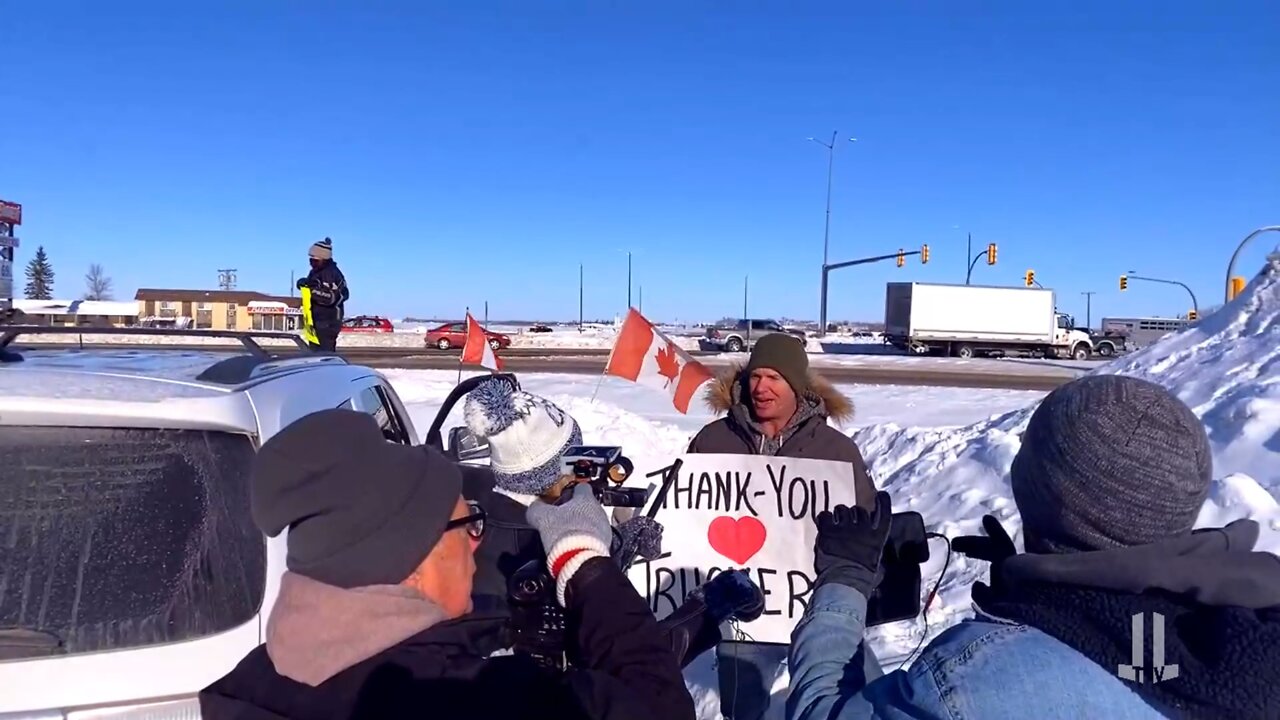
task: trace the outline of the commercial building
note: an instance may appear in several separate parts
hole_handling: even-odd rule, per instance
[[[276,296],[250,291],[161,289],[144,288],[137,291],[135,297],[138,307],[138,323],[151,326],[226,330],[251,330],[296,331],[301,327],[300,298]]]
[[[23,313],[21,323],[54,326],[103,326],[126,327],[137,324],[139,307],[136,302],[99,301],[87,300],[42,300],[14,299],[13,308]]]

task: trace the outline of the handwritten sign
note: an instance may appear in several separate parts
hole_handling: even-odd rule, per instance
[[[664,526],[663,559],[636,563],[630,570],[630,579],[660,619],[674,611],[691,591],[726,569],[744,569],[764,593],[765,609],[760,619],[740,626],[756,642],[789,643],[793,627],[805,611],[813,583],[813,554],[816,515],[839,504],[851,505],[856,501],[853,466],[849,463],[807,459],[729,454],[691,454],[683,456],[683,465],[656,518]]]

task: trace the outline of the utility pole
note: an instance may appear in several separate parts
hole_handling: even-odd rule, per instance
[[[820,305],[820,324],[819,335],[824,337],[826,325],[826,314],[825,299],[827,295],[827,290],[825,286],[827,275],[826,269],[829,262],[829,239],[834,160],[834,152],[838,131],[833,131],[830,143],[811,137],[807,139],[824,147],[828,150],[828,171],[824,233],[822,285],[820,290],[822,301]],[[849,142],[856,142],[857,138],[850,138]]]
[[[1087,291],[1080,293],[1086,297],[1086,329],[1092,329],[1091,316],[1091,298],[1097,292],[1093,291]]]
[[[971,265],[968,264],[973,256],[972,249],[972,237],[971,232],[967,234],[967,242],[966,261],[967,265],[966,284],[967,286],[970,282]]]
[[[642,285],[638,285],[638,311],[643,315],[643,289]]]
[[[583,313],[584,287],[584,277],[583,264],[580,263],[579,284],[579,331],[582,332],[584,319]]]
[[[224,291],[230,291],[235,289],[236,283],[236,269],[219,269],[219,288]]]
[[[487,299],[484,302],[484,327],[488,328],[489,320],[489,305]]]
[[[629,310],[632,306],[633,307],[631,299],[632,279],[632,254],[629,250],[627,253],[628,262],[627,269],[627,292],[628,296],[627,301]]]
[[[743,314],[742,316],[745,321],[748,317],[748,291],[749,275],[745,275],[744,278],[743,307]]]

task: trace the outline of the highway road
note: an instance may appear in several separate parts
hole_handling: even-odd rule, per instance
[[[1025,365],[1004,370],[994,362],[974,369],[960,369],[930,364],[928,358],[886,358],[889,362],[852,365],[814,363],[813,369],[831,382],[859,384],[1008,389],[1049,391],[1067,382],[1080,373],[1048,365],[1042,368]],[[603,373],[610,350],[595,348],[509,348],[500,352],[506,370],[518,373],[563,373],[597,375]],[[457,370],[459,352],[408,348],[348,346],[338,351],[351,362],[376,368]],[[87,343],[83,345],[63,343],[17,343],[13,349],[49,350],[73,348],[127,353],[156,351],[209,352],[240,351],[239,345],[147,343]],[[728,367],[732,361],[722,354],[693,351],[694,355],[714,371]],[[287,347],[271,345],[266,349],[288,353]],[[738,361],[746,361],[745,353]]]

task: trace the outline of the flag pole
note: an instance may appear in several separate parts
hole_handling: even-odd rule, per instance
[[[631,320],[634,310],[629,307],[626,319],[624,319],[622,326],[619,330],[616,338],[606,361],[606,365],[599,378],[591,399],[594,403],[605,378],[608,373],[608,369],[616,352],[619,339],[625,329],[627,323]]]
[[[460,384],[462,379],[462,371],[463,367],[462,358],[462,353],[460,353],[458,360],[458,375],[456,384]],[[470,324],[470,319],[469,306],[467,306],[465,311],[464,324],[469,332]],[[465,350],[465,343],[464,348]]]

